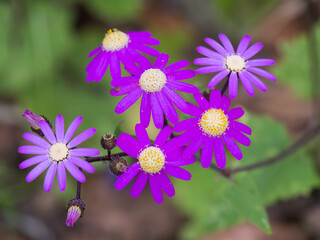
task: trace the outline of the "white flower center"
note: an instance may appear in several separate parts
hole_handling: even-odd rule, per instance
[[[62,161],[66,159],[69,155],[69,150],[66,144],[59,142],[61,143],[56,143],[51,146],[49,150],[49,157],[50,157],[52,161]]]
[[[111,30],[111,28],[105,35],[105,36],[102,42],[103,46],[103,49],[106,51],[116,51],[121,49],[127,46],[129,41],[130,40],[128,35],[116,29]]]
[[[227,57],[226,56],[225,62],[226,68],[230,70],[231,71],[235,72],[239,72],[245,69],[246,67],[245,61],[241,56],[237,55],[232,55]]]
[[[160,70],[158,69],[149,69],[145,71],[144,71],[141,76],[139,80],[139,84],[142,89],[147,92],[152,92],[161,91],[162,87],[163,88],[167,81],[166,75]]]
[[[154,147],[148,147],[141,152],[138,158],[142,170],[148,173],[157,173],[163,169],[165,162],[165,156],[161,150],[160,148]]]
[[[228,118],[221,109],[216,109],[212,108],[204,112],[198,124],[202,131],[207,134],[211,136],[219,136],[223,134],[226,130],[228,127],[229,123]]]

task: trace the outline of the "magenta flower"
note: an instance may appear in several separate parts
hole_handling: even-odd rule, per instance
[[[110,73],[113,80],[115,80],[121,77],[121,72],[120,61],[126,67],[130,67],[135,66],[135,62],[139,62],[141,57],[140,52],[153,56],[157,56],[160,54],[157,50],[145,45],[159,45],[160,43],[157,39],[151,38],[151,33],[147,32],[131,32],[125,33],[115,29],[112,30],[110,30],[106,33],[101,45],[95,49],[90,52],[88,56],[90,58],[95,55],[96,55],[88,65],[86,69],[87,74],[86,78],[88,82],[92,81],[100,81],[104,75],[109,65],[110,68]]]
[[[71,124],[64,135],[64,121],[62,115],[58,115],[56,118],[55,129],[56,134],[55,135],[46,121],[42,120],[38,122],[40,128],[47,140],[46,140],[32,133],[24,133],[23,136],[26,140],[36,145],[27,145],[19,147],[19,153],[28,154],[36,154],[37,156],[28,159],[22,162],[19,166],[22,169],[38,164],[37,166],[32,169],[26,178],[26,182],[31,182],[36,178],[44,171],[49,168],[46,174],[44,182],[44,191],[50,191],[56,173],[57,171],[58,184],[61,191],[64,191],[66,187],[66,174],[65,167],[73,177],[82,183],[86,180],[85,175],[77,168],[79,167],[90,173],[94,173],[94,167],[86,161],[79,157],[86,156],[94,156],[100,154],[99,150],[87,148],[75,148],[75,147],[89,138],[97,131],[93,128],[88,129],[72,139],[72,137],[82,120],[81,116],[77,117]]]
[[[182,82],[180,81],[191,78],[195,76],[194,70],[179,70],[189,65],[189,61],[180,61],[165,67],[169,59],[169,54],[160,54],[153,65],[150,62],[147,58],[143,58],[144,60],[143,64],[138,68],[127,69],[133,76],[119,78],[120,80],[110,82],[114,87],[111,91],[111,96],[127,95],[118,104],[115,109],[116,114],[120,114],[127,110],[131,106],[142,96],[140,111],[140,115],[141,123],[146,127],[148,127],[150,120],[150,113],[152,115],[156,128],[162,128],[164,121],[164,113],[169,121],[174,124],[178,122],[178,115],[173,105],[174,104],[179,110],[186,110],[188,107],[186,103],[181,96],[173,90],[176,90],[188,93],[195,93],[199,92],[198,88],[190,84]]]
[[[184,120],[175,125],[174,130],[176,132],[186,131],[177,138],[177,144],[181,146],[191,142],[184,151],[183,156],[188,157],[193,156],[202,146],[201,159],[202,167],[207,168],[210,166],[213,154],[214,153],[216,162],[219,168],[224,168],[226,164],[226,158],[224,144],[233,156],[238,160],[242,159],[242,153],[235,141],[246,146],[250,146],[251,141],[245,134],[251,135],[251,129],[242,123],[235,121],[237,119],[243,116],[244,112],[240,107],[229,110],[230,104],[230,98],[226,96],[221,97],[221,93],[219,90],[213,89],[210,95],[210,103],[199,93],[194,95],[195,100],[200,107],[190,104],[190,108],[188,114],[195,117]]]
[[[42,120],[46,120],[44,118],[32,112],[27,109],[26,109],[23,115],[21,115],[25,118],[32,128],[36,130],[40,128],[39,127],[38,122]]]
[[[254,91],[253,84],[259,89],[265,92],[267,89],[264,83],[252,73],[254,73],[276,82],[276,78],[268,72],[257,67],[261,66],[272,65],[275,63],[273,59],[258,59],[248,60],[258,53],[264,46],[260,43],[256,43],[248,48],[251,38],[247,35],[243,37],[239,44],[236,53],[228,37],[223,34],[219,34],[219,38],[223,45],[223,46],[211,38],[205,38],[205,42],[212,47],[216,51],[214,51],[202,46],[197,47],[197,51],[207,57],[205,58],[198,58],[194,60],[194,64],[201,65],[210,65],[205,67],[201,67],[195,71],[199,74],[205,73],[220,72],[211,79],[208,85],[209,89],[215,86],[223,79],[229,75],[229,94],[231,98],[235,98],[237,96],[238,84],[238,78],[239,78],[250,96],[254,96]]]
[[[124,188],[136,175],[137,177],[131,189],[130,195],[134,198],[138,197],[146,185],[146,184],[149,179],[150,188],[154,199],[159,205],[163,200],[162,190],[170,197],[175,196],[175,190],[170,180],[166,174],[187,181],[191,179],[191,174],[187,171],[179,167],[195,163],[195,158],[192,156],[188,158],[181,157],[184,148],[176,145],[174,139],[168,141],[172,132],[172,126],[167,126],[160,131],[154,142],[153,146],[151,146],[150,140],[146,131],[142,124],[137,124],[135,128],[136,135],[138,140],[126,133],[121,133],[117,140],[117,146],[130,156],[139,160],[129,167],[126,172],[121,175],[117,180],[114,187],[118,190]]]
[[[77,198],[69,201],[67,205],[67,214],[66,225],[69,227],[73,227],[74,225],[80,217],[82,217],[85,210],[85,204],[81,199],[77,199]]]

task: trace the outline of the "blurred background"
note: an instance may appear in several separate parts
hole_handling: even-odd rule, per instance
[[[113,185],[116,178],[112,176],[106,163],[95,163],[96,173],[87,176],[87,180],[82,189],[82,197],[88,206],[85,216],[77,222],[74,228],[67,228],[64,223],[66,218],[65,205],[69,199],[74,198],[76,183],[70,176],[65,193],[59,192],[56,180],[50,193],[45,193],[42,187],[43,174],[31,183],[26,183],[24,179],[30,169],[20,170],[17,165],[26,157],[17,153],[17,147],[23,144],[22,133],[29,130],[28,125],[21,116],[26,108],[54,120],[56,115],[63,114],[67,125],[79,114],[85,118],[78,131],[94,126],[98,133],[86,143],[86,147],[99,147],[100,138],[105,132],[124,131],[133,133],[134,126],[139,120],[139,102],[120,116],[114,113],[114,108],[121,98],[109,96],[110,78],[109,72],[99,83],[87,83],[85,79],[85,68],[89,61],[87,54],[101,43],[106,31],[112,27],[124,31],[149,30],[160,42],[159,51],[169,53],[171,57],[169,63],[185,59],[190,61],[199,56],[195,49],[197,45],[204,45],[203,38],[208,37],[216,39],[221,32],[229,36],[235,47],[246,33],[252,36],[252,42],[262,42],[264,47],[257,57],[276,59],[276,65],[266,69],[277,77],[277,83],[263,79],[268,88],[267,94],[257,91],[253,99],[240,86],[240,94],[232,106],[243,106],[247,111],[243,121],[253,129],[251,148],[241,147],[244,157],[240,163],[228,156],[228,168],[245,166],[274,155],[290,145],[307,127],[317,108],[315,103],[319,84],[317,68],[319,68],[320,26],[317,22],[320,11],[320,1],[294,0],[270,0],[266,1],[246,0],[93,0],[89,1],[63,0],[1,0],[0,5],[0,234],[0,240],[109,239],[141,240],[147,239],[266,240],[291,240],[320,239],[320,169],[319,138],[278,163],[252,171],[237,174],[228,179],[209,169],[203,169],[196,163],[187,169],[194,175],[190,182],[175,181],[176,195],[173,199],[165,198],[164,204],[158,205],[153,201],[150,191],[147,187],[139,198],[133,200],[129,195],[130,186],[121,191],[114,190]],[[193,78],[191,82],[203,90],[211,78],[210,73]],[[152,137],[157,133],[155,129],[149,128]]]

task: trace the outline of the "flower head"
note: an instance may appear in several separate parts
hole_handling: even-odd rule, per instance
[[[104,37],[101,45],[95,49],[90,52],[88,56],[90,58],[96,55],[88,65],[86,69],[88,82],[92,81],[100,81],[104,75],[109,65],[110,68],[110,73],[113,80],[117,80],[121,75],[121,70],[120,63],[129,68],[136,66],[135,62],[139,63],[142,56],[139,52],[141,52],[153,56],[158,56],[159,52],[151,47],[145,45],[159,45],[160,43],[158,40],[151,37],[151,33],[147,32],[129,32],[125,33],[116,29],[112,29],[107,32]]]
[[[86,179],[83,173],[77,168],[79,167],[90,173],[94,173],[94,168],[90,163],[79,157],[86,156],[94,156],[100,154],[99,150],[87,148],[77,148],[75,147],[92,136],[97,131],[93,128],[88,129],[72,139],[72,137],[82,120],[81,116],[77,117],[71,124],[64,135],[64,121],[62,115],[58,115],[56,118],[55,127],[55,135],[46,121],[42,120],[38,122],[40,128],[47,140],[45,140],[34,134],[30,133],[24,133],[23,138],[36,145],[27,145],[19,147],[19,153],[28,154],[35,154],[37,155],[22,162],[19,166],[22,169],[38,164],[37,166],[32,169],[26,178],[26,182],[31,182],[36,178],[44,171],[48,168],[44,182],[44,191],[50,191],[57,171],[58,184],[61,191],[64,191],[66,187],[66,173],[65,169],[67,169],[72,176],[80,182],[84,182]]]
[[[174,139],[168,141],[172,132],[172,126],[167,126],[160,131],[154,142],[153,146],[151,145],[150,140],[146,131],[142,124],[137,124],[135,128],[136,135],[138,140],[126,133],[122,133],[117,139],[117,146],[130,156],[138,160],[138,161],[129,167],[117,180],[114,187],[118,190],[124,188],[136,175],[137,177],[132,187],[130,195],[134,198],[138,197],[144,188],[149,179],[149,182],[152,194],[155,200],[158,204],[163,201],[162,190],[170,197],[175,196],[175,190],[167,174],[183,180],[191,180],[191,174],[187,171],[179,167],[195,163],[195,158],[191,156],[185,159],[182,155],[184,148],[177,146]]]
[[[67,216],[66,225],[69,227],[73,227],[76,222],[79,218],[80,217],[82,217],[85,210],[85,202],[80,199],[76,198],[69,201],[66,208],[67,212]]]
[[[42,137],[44,136],[39,126],[38,122],[42,120],[45,120],[52,128],[51,124],[46,117],[42,116],[40,116],[34,113],[27,109],[26,109],[23,115],[22,115],[27,121],[30,125],[31,126],[31,130],[37,134],[38,135]]]
[[[235,98],[237,96],[238,84],[238,78],[239,78],[250,96],[254,96],[254,91],[253,84],[259,89],[263,91],[267,91],[265,84],[257,77],[253,74],[256,74],[276,82],[276,78],[271,74],[257,67],[262,66],[270,65],[274,64],[274,60],[270,59],[258,59],[248,60],[258,53],[264,46],[260,43],[256,43],[248,48],[251,38],[247,35],[243,37],[238,46],[237,51],[235,51],[229,39],[223,34],[219,34],[219,38],[221,41],[223,46],[211,38],[206,38],[205,42],[212,47],[216,51],[214,51],[202,46],[197,47],[197,51],[207,57],[203,58],[198,58],[194,60],[194,64],[201,65],[210,65],[208,66],[199,68],[195,71],[200,74],[205,73],[220,72],[211,79],[208,85],[209,88],[213,88],[216,85],[223,79],[228,76],[229,78],[229,94],[231,98]]]
[[[133,76],[119,78],[120,80],[110,82],[114,87],[111,91],[112,96],[127,95],[118,104],[115,109],[116,114],[120,114],[127,110],[131,106],[142,96],[140,111],[140,115],[141,123],[146,127],[148,127],[150,120],[150,115],[152,115],[156,128],[162,128],[164,121],[164,113],[169,121],[174,124],[178,122],[178,115],[173,105],[174,105],[181,110],[189,108],[181,96],[177,94],[174,90],[176,90],[188,93],[195,93],[199,92],[198,88],[190,84],[180,81],[191,78],[195,76],[194,70],[180,70],[189,65],[189,61],[180,61],[165,67],[169,59],[169,54],[160,54],[153,66],[147,58],[143,58],[144,62],[140,64],[139,68],[133,68],[127,69]]]
[[[211,91],[209,103],[200,93],[193,95],[196,101],[200,107],[190,104],[188,114],[194,117],[189,119],[184,120],[175,125],[174,130],[176,132],[186,131],[177,137],[177,144],[181,146],[191,142],[184,151],[183,156],[188,157],[193,156],[202,146],[201,159],[201,163],[204,168],[208,168],[210,166],[214,152],[216,162],[219,168],[224,168],[226,164],[226,158],[224,146],[225,145],[232,155],[238,160],[242,159],[242,153],[235,141],[245,146],[249,146],[251,142],[249,138],[245,134],[251,135],[251,129],[247,126],[235,120],[243,116],[244,112],[240,107],[229,110],[230,104],[230,98],[226,96],[221,96],[221,92],[215,89]]]

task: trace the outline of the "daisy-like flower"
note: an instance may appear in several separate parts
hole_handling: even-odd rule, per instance
[[[118,190],[124,188],[136,175],[137,177],[131,189],[130,195],[134,198],[138,197],[145,187],[148,180],[149,180],[150,188],[154,199],[159,205],[163,200],[162,190],[170,197],[175,196],[175,190],[167,174],[180,179],[189,181],[191,178],[191,174],[180,166],[188,165],[195,162],[195,158],[192,156],[188,158],[181,157],[184,147],[180,147],[176,145],[174,139],[167,141],[170,137],[172,130],[172,126],[167,126],[160,131],[154,142],[153,146],[151,146],[150,140],[146,131],[142,124],[137,124],[135,128],[136,135],[138,140],[126,133],[121,133],[117,140],[117,146],[130,156],[138,160],[138,161],[129,167],[117,180],[114,187]]]
[[[160,129],[163,125],[164,121],[164,113],[169,121],[174,124],[178,123],[178,115],[173,105],[174,104],[178,109],[183,110],[187,109],[188,107],[186,103],[180,95],[173,90],[189,93],[195,93],[199,92],[198,88],[190,84],[180,81],[191,78],[195,76],[194,70],[179,70],[188,66],[189,62],[185,60],[177,62],[165,67],[169,59],[169,54],[160,54],[159,56],[152,65],[147,58],[143,58],[143,63],[141,63],[139,68],[126,69],[134,76],[124,77],[120,78],[120,80],[111,82],[114,87],[111,91],[111,95],[114,96],[127,95],[118,104],[115,109],[116,114],[120,114],[127,110],[131,106],[142,96],[140,111],[140,116],[141,122],[146,128],[149,125],[151,112],[156,127]]]
[[[125,33],[116,29],[112,29],[114,30],[110,30],[106,33],[101,45],[95,49],[90,52],[88,56],[90,58],[96,55],[91,61],[86,68],[87,76],[86,78],[88,82],[92,81],[100,81],[103,77],[109,65],[110,68],[110,73],[113,80],[115,80],[121,76],[121,70],[120,61],[126,67],[130,67],[135,66],[135,62],[139,62],[141,56],[140,52],[153,56],[158,56],[159,52],[155,49],[145,45],[159,45],[160,43],[158,40],[151,37],[151,33],[147,32],[129,32]]]
[[[189,105],[190,109],[188,114],[194,117],[180,122],[174,126],[174,131],[179,132],[186,131],[176,138],[179,146],[184,145],[190,142],[184,151],[183,156],[186,157],[193,156],[202,146],[201,157],[201,163],[204,168],[208,168],[210,166],[214,152],[214,154],[217,165],[220,168],[224,168],[226,164],[226,157],[224,145],[225,145],[232,155],[238,160],[242,159],[242,153],[235,141],[246,146],[250,146],[251,141],[245,134],[251,135],[251,129],[242,123],[235,121],[237,119],[243,116],[244,112],[240,107],[229,110],[230,104],[230,98],[226,96],[221,96],[220,90],[213,89],[211,93],[209,102],[200,94],[194,94],[194,97],[199,107],[192,104]]]
[[[94,156],[100,154],[99,150],[87,148],[76,148],[76,146],[88,139],[97,131],[93,128],[88,129],[72,139],[71,138],[82,121],[82,117],[80,116],[74,119],[64,135],[64,121],[62,115],[57,115],[55,125],[56,132],[55,135],[46,121],[42,120],[38,122],[40,128],[47,140],[44,139],[32,133],[24,133],[23,138],[36,145],[27,145],[19,147],[19,153],[28,154],[36,154],[37,156],[32,157],[22,162],[19,166],[22,169],[38,164],[37,166],[32,169],[26,178],[26,182],[31,182],[36,178],[44,171],[48,168],[44,182],[44,190],[49,192],[51,188],[57,171],[58,184],[61,191],[64,191],[66,187],[66,173],[65,169],[67,169],[72,176],[79,181],[82,182],[86,181],[85,175],[77,168],[79,167],[90,173],[93,173],[95,169],[92,165],[80,157],[85,156]]]
[[[223,46],[211,38],[205,38],[205,42],[212,47],[216,51],[214,51],[202,46],[197,47],[197,51],[207,57],[203,58],[198,58],[194,60],[194,64],[201,65],[210,65],[205,67],[201,67],[195,71],[199,74],[205,73],[220,72],[211,79],[208,85],[209,89],[215,86],[223,79],[228,76],[229,78],[229,94],[231,98],[235,98],[237,96],[238,84],[238,78],[239,78],[250,96],[254,96],[254,91],[253,84],[259,89],[265,92],[267,89],[264,83],[257,77],[253,74],[256,74],[276,82],[276,77],[264,70],[259,68],[261,66],[273,65],[275,62],[271,59],[256,59],[248,60],[258,53],[264,46],[260,43],[256,43],[248,48],[251,38],[251,37],[247,35],[243,37],[238,46],[236,53],[228,37],[223,34],[219,34],[219,38]]]

